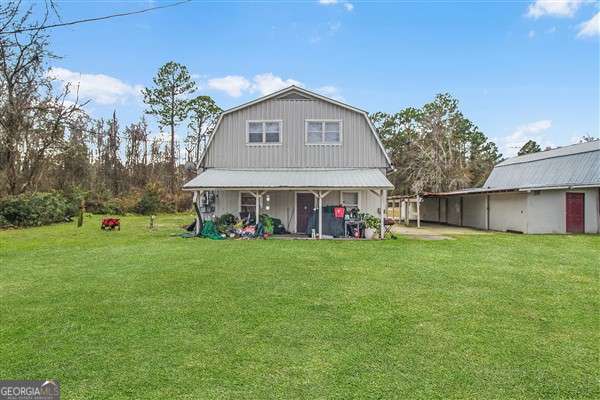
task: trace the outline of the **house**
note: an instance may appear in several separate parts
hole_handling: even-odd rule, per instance
[[[199,163],[198,175],[184,185],[183,190],[192,191],[202,218],[229,213],[236,215],[247,213],[254,215],[265,213],[281,220],[289,232],[306,233],[310,217],[318,219],[317,234],[323,233],[323,206],[341,205],[380,217],[382,234],[387,191],[394,188],[386,177],[386,173],[391,167],[390,161],[366,112],[360,109],[296,86],[290,87],[222,112]]]
[[[421,203],[421,218],[425,221],[438,222],[487,230],[508,231],[527,233],[600,233],[600,140],[509,158],[496,165],[482,188],[469,189],[452,192],[426,194]]]

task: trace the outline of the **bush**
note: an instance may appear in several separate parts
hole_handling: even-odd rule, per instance
[[[0,216],[2,216],[1,224],[20,226],[38,226],[52,223],[69,221],[76,213],[76,209],[66,197],[57,192],[44,193],[24,194],[16,196],[10,196],[0,201]]]
[[[156,213],[161,210],[161,192],[160,187],[156,184],[148,184],[145,189],[138,203],[136,208],[136,212],[141,214],[148,215]]]

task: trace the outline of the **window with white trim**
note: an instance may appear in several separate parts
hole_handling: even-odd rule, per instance
[[[341,192],[341,202],[343,206],[351,209],[355,208],[358,209],[359,207],[359,193],[357,192]]]
[[[325,120],[321,121],[315,120],[306,120],[306,144],[340,144],[342,136],[341,121],[331,121]]]
[[[280,144],[281,142],[282,121],[273,120],[275,121],[247,121],[247,144],[251,145],[276,144]]]
[[[250,213],[254,214],[256,211],[256,197],[251,193],[243,192],[241,193],[240,194],[240,212],[245,213]]]

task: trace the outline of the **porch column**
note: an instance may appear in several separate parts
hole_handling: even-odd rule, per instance
[[[256,193],[253,193],[255,197],[255,224],[258,224],[259,222],[260,204],[260,191],[256,191]]]
[[[322,193],[320,190],[318,193],[318,225],[319,239],[322,239]]]
[[[421,199],[419,195],[417,195],[416,198],[417,217],[417,228],[420,228],[420,203]]]
[[[384,238],[385,229],[384,218],[384,199],[386,191],[384,190],[380,190],[379,194],[380,198],[380,239],[383,240]]]

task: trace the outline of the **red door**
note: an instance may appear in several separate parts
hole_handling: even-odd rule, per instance
[[[311,193],[297,193],[297,216],[296,233],[306,233],[309,218],[310,214],[314,207],[314,195]]]
[[[584,193],[566,193],[566,231],[570,233],[584,233]]]

